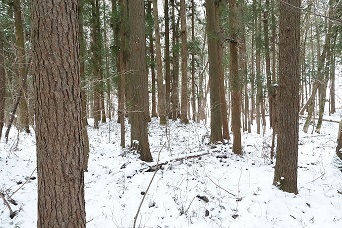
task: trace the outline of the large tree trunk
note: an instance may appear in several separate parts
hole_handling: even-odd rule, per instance
[[[5,105],[5,101],[6,83],[6,79],[4,63],[4,53],[3,38],[1,30],[0,33],[0,139],[1,141],[2,131],[5,121],[4,117]]]
[[[180,0],[180,6],[181,28],[181,41],[182,45],[181,50],[181,69],[182,73],[181,88],[181,109],[180,116],[181,122],[186,123],[188,123],[188,113],[187,109],[188,105],[188,81],[187,83],[188,78],[187,74],[188,69],[187,62],[188,55],[187,46],[187,30],[186,13],[186,9],[185,0]]]
[[[128,99],[131,124],[131,144],[140,154],[141,160],[149,162],[153,160],[150,151],[148,136],[148,130],[147,125],[148,121],[146,111],[146,107],[148,107],[148,96],[146,59],[145,28],[144,0],[128,0],[128,17],[129,39],[129,74],[127,78],[128,90]]]
[[[287,0],[280,3],[280,25],[279,48],[279,85],[277,97],[278,104],[277,109],[278,113],[277,126],[277,131],[278,135],[277,142],[277,150],[276,161],[273,184],[277,186],[284,191],[297,194],[298,193],[297,184],[298,144],[298,136],[299,120],[298,116],[299,110],[299,95],[300,73],[300,61],[299,57],[300,53],[300,11],[297,7],[301,5],[300,0]]]
[[[56,5],[53,0],[32,0],[32,6],[33,73],[35,77],[35,110],[37,153],[38,193],[38,220],[37,227],[44,228],[76,227],[81,228],[86,226],[84,191],[84,145],[80,82],[79,35],[79,20],[78,16],[79,2],[75,1],[62,0]]]
[[[166,116],[166,104],[165,89],[163,73],[162,59],[161,48],[161,44],[160,39],[161,41],[159,26],[158,7],[157,0],[153,0],[153,10],[154,24],[155,36],[156,52],[157,74],[158,96],[158,111],[161,125],[165,125],[167,123]]]
[[[27,133],[30,133],[29,124],[28,104],[27,101],[27,63],[25,51],[25,46],[23,24],[20,0],[14,0],[13,3],[14,12],[15,26],[16,43],[17,53],[17,60],[19,76],[19,90],[21,90],[21,96],[19,106],[19,128]]]
[[[212,143],[223,142],[222,129],[222,116],[220,101],[220,92],[219,90],[222,77],[219,76],[220,71],[219,70],[222,66],[218,53],[219,48],[221,48],[219,17],[220,10],[219,3],[215,1],[207,0],[206,3],[207,27],[208,50],[209,66],[210,105],[210,110],[211,116],[210,125],[211,131],[210,142]]]
[[[232,149],[235,154],[242,154],[241,137],[241,86],[239,74],[238,55],[238,13],[237,9],[236,0],[229,0],[229,5],[230,13],[229,20],[231,23],[230,35],[231,39],[229,44],[230,48],[230,62],[229,66],[230,70],[231,97],[232,105],[232,121],[233,143],[233,149]]]

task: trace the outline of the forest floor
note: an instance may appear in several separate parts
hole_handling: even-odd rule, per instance
[[[214,146],[208,145],[209,130],[205,124],[191,123],[185,126],[178,121],[170,121],[167,126],[160,126],[157,119],[153,119],[149,125],[150,144],[154,162],[148,163],[139,160],[138,155],[120,148],[120,126],[114,121],[101,125],[99,131],[89,126],[90,150],[89,170],[85,175],[85,188],[87,227],[109,228],[116,227],[133,228],[133,221],[143,197],[145,197],[136,221],[138,227],[178,227],[206,228],[211,227],[318,227],[342,227],[342,172],[335,167],[336,159],[335,152],[338,123],[324,121],[321,134],[311,132],[306,134],[300,130],[298,175],[298,184],[299,194],[295,195],[284,192],[272,185],[275,163],[269,159],[272,134],[268,127],[262,136],[255,133],[243,133],[243,156],[234,155],[231,150],[231,143]],[[35,143],[35,135],[19,133],[12,129],[9,141],[6,145],[3,138],[0,144],[0,191],[13,198],[17,205],[10,203],[11,207],[17,214],[12,220],[9,216],[8,207],[0,200],[0,228],[15,227],[32,228],[36,227],[37,213],[37,191]],[[150,166],[157,165],[159,156],[159,163],[166,163],[157,171],[150,170]],[[339,113],[324,118],[340,120],[342,114],[342,109]],[[302,130],[304,119],[300,119]],[[181,159],[188,156],[194,157]]]

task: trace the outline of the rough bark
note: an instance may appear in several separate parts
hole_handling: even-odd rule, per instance
[[[130,113],[131,127],[131,146],[140,153],[141,160],[149,162],[153,160],[150,151],[148,136],[148,130],[147,125],[148,121],[146,113],[146,107],[148,107],[148,96],[146,59],[145,28],[144,0],[128,0],[128,17],[129,39],[129,72],[127,76],[128,92],[128,108]]]
[[[45,228],[76,227],[81,228],[86,226],[84,191],[84,145],[80,82],[79,37],[79,1],[60,0],[57,5],[54,0],[33,0],[31,5],[32,13],[32,34],[33,56],[33,67],[35,91],[35,109],[37,156],[38,190],[38,220],[37,227]]]
[[[284,191],[297,194],[298,193],[297,184],[298,145],[298,137],[299,119],[298,115],[299,111],[299,107],[300,61],[299,57],[300,53],[300,10],[294,7],[300,7],[302,1],[298,0],[287,0],[280,3],[280,18],[279,53],[279,87],[277,93],[278,104],[277,109],[278,113],[277,126],[277,131],[278,135],[277,140],[277,150],[275,170],[273,184],[277,186]]]
[[[211,115],[210,124],[211,131],[210,142],[212,143],[223,142],[222,129],[222,116],[220,100],[220,92],[218,88],[220,88],[221,78],[219,74],[220,64],[222,64],[219,59],[217,54],[219,49],[221,45],[219,19],[219,3],[215,1],[207,0],[206,3],[207,28],[208,50],[209,69],[210,103],[210,111]]]
[[[182,74],[181,85],[181,103],[180,118],[181,122],[186,123],[186,124],[189,122],[188,117],[188,81],[187,83],[188,78],[187,73],[188,75],[187,57],[188,59],[187,40],[187,26],[186,13],[186,9],[185,0],[180,0],[180,7],[181,29],[181,44],[182,42],[181,49],[181,70]]]

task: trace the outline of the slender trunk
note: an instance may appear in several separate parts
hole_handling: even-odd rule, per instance
[[[272,107],[273,101],[273,92],[274,94],[272,83],[272,76],[270,62],[270,57],[269,38],[269,30],[268,26],[269,10],[268,12],[269,6],[269,0],[266,0],[266,12],[265,10],[263,15],[264,33],[264,39],[265,51],[266,71],[267,87],[268,91],[269,109],[269,114],[270,126],[272,129],[273,125],[273,105]]]
[[[303,127],[303,130],[306,134],[310,125],[315,105],[315,100],[317,91],[319,86],[319,82],[317,81],[313,84],[311,96],[309,98],[307,102],[301,109],[299,113],[299,114],[303,115],[305,109],[307,108],[308,110],[307,117]]]
[[[198,113],[196,110],[196,99],[195,80],[195,54],[196,53],[192,52],[191,57],[191,79],[192,97],[192,103],[191,101],[192,109],[192,117],[193,121],[197,121],[198,115],[197,117]],[[192,26],[191,33],[192,41],[194,44],[195,40],[195,2],[196,1],[192,0],[192,6],[191,24],[191,28]]]
[[[186,124],[189,122],[188,119],[188,114],[187,110],[188,102],[188,81],[187,83],[188,77],[187,75],[188,71],[187,60],[188,56],[187,45],[187,30],[186,13],[186,9],[185,0],[180,0],[180,7],[181,29],[181,44],[182,42],[181,49],[181,69],[182,73],[181,86],[181,107],[180,118],[181,122]]]
[[[165,90],[166,110],[166,116],[169,116],[170,112],[170,100],[171,74],[171,70],[170,51],[170,27],[169,8],[169,0],[165,0],[164,5],[165,26],[165,49],[164,53],[165,65]]]
[[[337,141],[336,151],[336,155],[342,160],[342,118],[339,124],[338,136]]]
[[[172,49],[173,55],[172,66],[173,64],[172,73],[172,88],[171,92],[172,114],[172,119],[175,120],[179,117],[179,16],[176,22],[175,4],[175,0],[169,0],[171,1],[172,13],[172,36],[173,34],[172,43]]]
[[[334,114],[336,111],[335,93],[335,78],[336,80],[335,73],[336,67],[335,62],[336,60],[335,55],[336,57],[335,53],[332,53],[331,58],[330,78],[331,82],[330,91],[330,114]]]
[[[2,131],[5,121],[4,115],[5,109],[5,101],[6,83],[6,79],[4,63],[4,51],[3,40],[2,31],[0,31],[0,139],[1,141]]]
[[[20,99],[19,108],[20,113],[19,114],[19,121],[20,123],[19,128],[27,133],[30,133],[29,124],[29,118],[27,98],[27,63],[25,50],[25,46],[24,33],[22,15],[21,8],[21,4],[20,0],[13,0],[14,15],[15,25],[16,45],[17,51],[16,49],[19,78],[19,90],[21,90],[22,98]]]
[[[259,17],[259,11],[258,9],[255,15],[256,31],[256,82],[257,91],[256,98],[256,116],[257,130],[257,134],[261,134],[261,116],[263,97],[263,88],[261,70],[261,21]]]
[[[80,54],[80,72],[81,84],[80,82],[81,88],[81,97],[82,105],[81,103],[82,115],[82,120],[84,147],[84,171],[88,171],[88,164],[90,148],[89,147],[89,140],[87,130],[87,100],[85,88],[86,87],[85,68],[85,43],[83,26],[84,20],[83,21],[84,5],[84,1],[82,0],[80,2],[79,20],[79,24]]]
[[[229,66],[230,70],[231,97],[232,107],[232,121],[233,143],[233,147],[232,149],[235,154],[242,154],[241,137],[241,86],[239,74],[238,53],[238,12],[237,7],[236,0],[229,0],[229,10],[230,8],[229,20],[231,24],[230,34],[231,40],[229,44],[230,50],[230,62]]]
[[[126,22],[128,16],[127,9],[127,0],[119,0],[119,7],[118,11],[120,12],[120,20],[118,25],[118,35],[119,39],[117,44],[119,49],[118,54],[118,59],[117,63],[119,75],[119,96],[118,113],[118,117],[120,124],[120,144],[123,149],[126,146],[125,141],[125,117],[126,111],[125,107],[126,99],[126,76],[128,69],[128,46],[127,42],[128,42]]]
[[[158,111],[161,125],[165,125],[167,123],[166,110],[166,105],[165,88],[163,75],[163,71],[161,49],[161,45],[160,41],[161,39],[160,35],[159,24],[158,9],[157,0],[153,0],[153,9],[154,25],[155,35],[156,53],[157,73],[158,96]]]

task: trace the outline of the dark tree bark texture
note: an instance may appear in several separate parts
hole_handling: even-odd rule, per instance
[[[128,108],[130,113],[131,127],[131,144],[138,152],[139,150],[141,160],[149,162],[153,160],[150,151],[149,145],[147,124],[148,122],[146,111],[146,107],[148,107],[147,80],[146,55],[145,30],[144,0],[128,0],[128,8],[129,46],[129,74],[127,75],[128,91],[129,94],[128,99]]]
[[[210,95],[210,102],[211,122],[210,120],[211,135],[210,139],[211,143],[221,142],[223,141],[222,130],[222,122],[220,98],[220,80],[224,76],[220,77],[219,73],[222,66],[220,66],[221,62],[218,54],[221,43],[220,40],[219,11],[219,3],[215,1],[208,0],[206,3],[207,25],[208,46],[209,66],[209,73]]]
[[[277,127],[278,139],[277,137],[276,162],[273,184],[277,186],[284,191],[297,194],[298,193],[297,184],[298,145],[299,115],[299,105],[300,63],[299,59],[300,51],[300,10],[294,7],[300,7],[302,1],[298,0],[286,0],[280,3],[280,25],[279,48],[279,86],[277,96],[277,110],[278,114]]]
[[[83,171],[84,159],[84,142],[82,120],[80,80],[79,39],[79,20],[78,15],[79,1],[75,0],[71,1],[67,0],[56,1],[52,0],[32,0],[32,17],[33,68],[35,91],[35,110],[38,184],[38,219],[37,228],[48,228],[74,227],[81,228],[86,226],[84,191],[84,175]]]

